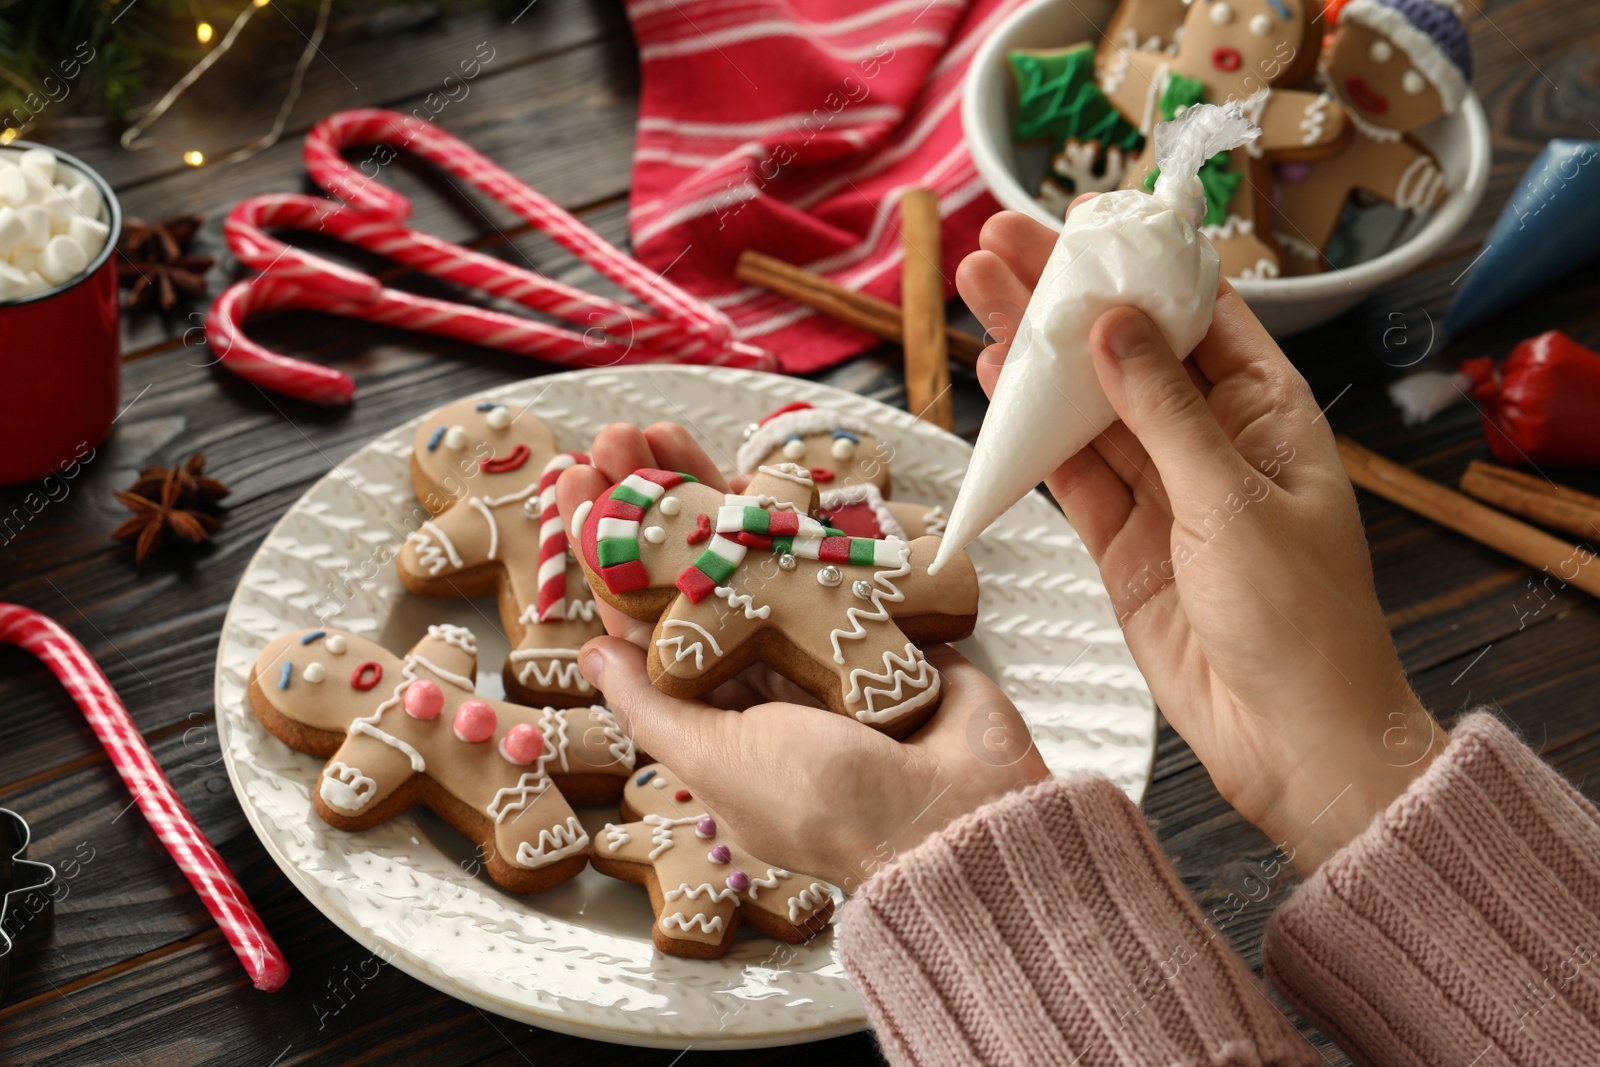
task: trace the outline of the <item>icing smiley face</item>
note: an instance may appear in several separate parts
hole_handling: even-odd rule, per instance
[[[897,737],[913,731],[937,707],[941,682],[916,642],[954,640],[969,633],[977,613],[976,575],[965,555],[935,578],[927,573],[938,539],[899,540],[853,537],[814,518],[818,496],[808,471],[797,463],[759,467],[743,494],[726,494],[678,473],[639,469],[575,515],[584,569],[597,594],[633,618],[655,622],[646,669],[659,690],[680,697],[699,697],[758,659],[805,688],[834,711]],[[659,540],[644,532],[659,529]]]
[[[1315,62],[1314,38],[1306,18],[1302,0],[1193,0],[1183,29],[1182,46],[1192,59],[1184,67],[1184,74],[1204,82],[1214,103],[1234,94],[1245,96],[1271,82],[1291,81]]]
[[[287,634],[268,644],[252,672],[249,690],[251,707],[273,735],[300,751],[331,758],[312,792],[318,814],[333,827],[357,831],[387,820],[420,800],[483,848],[492,879],[515,892],[541,891],[581,871],[590,843],[568,802],[599,802],[618,796],[635,760],[632,744],[604,708],[540,709],[487,700],[475,695],[476,640],[460,627],[436,626],[402,659],[362,637],[319,630]]]
[[[718,958],[725,953],[741,923],[789,944],[804,941],[827,927],[835,902],[831,886],[816,877],[793,873],[755,857],[729,835],[723,820],[692,796],[662,764],[640,768],[627,784],[622,803],[623,824],[608,824],[597,837],[590,862],[600,873],[649,887],[655,918],[652,941],[663,953],[696,958]]]
[[[839,488],[856,485],[874,485],[887,497],[891,488],[889,465],[891,450],[863,421],[834,410],[798,403],[784,406],[750,427],[735,459],[741,473],[751,476],[761,465],[792,464],[806,468],[820,489]]]
[[[522,406],[474,398],[448,405],[425,418],[416,436],[412,456],[413,487],[432,517],[414,529],[396,560],[400,576],[408,591],[425,596],[476,596],[498,594],[503,624],[514,647],[503,672],[507,695],[523,703],[571,705],[591,703],[598,695],[577,668],[577,652],[585,641],[604,632],[578,564],[565,549],[566,535],[554,505],[554,484],[564,467],[589,462],[582,454],[556,452],[553,434],[542,420]]]
[[[1445,113],[1445,100],[1439,91],[1413,64],[1411,58],[1377,30],[1353,19],[1342,20],[1324,57],[1324,70],[1333,89],[1367,122],[1389,130],[1412,131],[1434,121]]]

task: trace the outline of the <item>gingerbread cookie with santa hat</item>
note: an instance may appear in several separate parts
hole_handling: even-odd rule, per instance
[[[914,539],[942,535],[948,515],[941,506],[889,500],[892,489],[890,461],[894,448],[862,420],[832,409],[797,401],[779,408],[745,429],[745,439],[734,458],[741,474],[751,477],[763,466],[790,462],[807,468],[819,492],[819,519],[853,537]]]
[[[472,397],[440,408],[422,419],[412,449],[411,470],[415,493],[432,517],[410,534],[397,559],[398,574],[408,591],[423,596],[469,597],[497,594],[502,622],[513,649],[502,671],[508,698],[529,705],[577,706],[594,702],[600,696],[578,670],[577,652],[588,639],[604,634],[591,593],[571,552],[555,504],[555,483],[562,469],[590,462],[585,454],[558,452],[550,427],[523,406]]]

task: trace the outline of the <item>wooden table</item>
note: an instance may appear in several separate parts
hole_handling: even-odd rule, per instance
[[[37,857],[71,865],[53,936],[19,958],[0,1018],[0,1062],[67,1064],[307,1064],[414,1062],[419,1049],[435,1064],[695,1063],[720,1057],[634,1049],[577,1040],[496,1019],[375,962],[292,889],[249,828],[218,760],[211,685],[221,620],[241,572],[268,529],[309,485],[367,440],[445,400],[542,371],[530,361],[315,316],[289,316],[256,328],[259,339],[349,370],[361,386],[355,406],[335,412],[268,396],[209,365],[196,306],[169,317],[129,315],[125,325],[124,416],[65,497],[46,506],[0,549],[0,596],[59,618],[101,663],[195,816],[242,880],[290,958],[294,978],[275,996],[253,990],[208,915],[147,828],[73,705],[40,665],[16,650],[0,650],[0,801],[33,822]],[[255,54],[157,127],[163,148],[124,154],[94,128],[56,128],[51,139],[105,173],[135,217],[204,211],[213,252],[222,214],[245,194],[305,187],[298,135],[328,110],[359,105],[423,109],[458,63],[487,43],[494,55],[463,99],[447,102],[437,120],[571,209],[610,240],[623,243],[638,84],[636,55],[619,3],[545,0],[512,24],[472,15],[387,31],[351,27],[330,37],[282,143],[240,165],[190,170],[177,157],[193,146],[213,156],[267,127],[302,39],[285,21]],[[1487,13],[1474,19],[1475,81],[1497,133],[1489,196],[1444,257],[1334,324],[1288,343],[1337,429],[1433,477],[1450,482],[1485,449],[1471,408],[1450,413],[1422,430],[1404,430],[1382,395],[1403,335],[1415,354],[1462,272],[1528,161],[1549,136],[1593,137],[1600,118],[1600,15],[1589,0],[1479,0]],[[1574,590],[1534,599],[1530,571],[1373,498],[1362,497],[1381,599],[1408,672],[1427,703],[1447,719],[1480,702],[1495,702],[1543,755],[1599,798],[1600,607]],[[1264,920],[1292,887],[1250,881],[1272,846],[1222,802],[1186,744],[1164,727],[1147,810],[1189,887],[1205,907],[1241,908],[1226,933],[1254,964]],[[198,449],[233,490],[222,533],[193,557],[134,566],[131,551],[106,539],[121,510],[111,497],[143,464],[176,462]],[[417,200],[417,225],[582,284],[594,283],[493,205],[473,205],[436,176],[402,162],[389,178]],[[1554,326],[1600,348],[1600,286],[1592,269],[1434,355],[1438,367],[1481,353],[1504,355],[1516,340]],[[896,352],[878,351],[820,377],[892,403],[904,403]],[[736,1054],[743,1064],[870,1056],[872,1039],[862,1034],[811,1047]],[[956,427],[973,435],[984,403],[971,377],[957,374]],[[22,506],[23,490],[0,490],[0,516]],[[1313,1033],[1331,1064],[1348,1062]],[[1383,331],[1409,319],[1407,334]]]

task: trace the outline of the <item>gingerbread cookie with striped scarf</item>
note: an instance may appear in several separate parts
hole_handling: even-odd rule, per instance
[[[940,539],[927,537],[912,541],[851,537],[815,519],[818,492],[807,467],[784,463],[760,467],[742,494],[723,493],[680,473],[638,470],[572,516],[581,541],[581,562],[597,594],[632,618],[656,622],[649,649],[648,671],[658,690],[683,698],[700,697],[755,661],[764,662],[815,696],[829,708],[895,737],[904,737],[937,708],[942,681],[917,644],[957,640],[972,633],[979,592],[974,567],[964,554],[934,577],[927,573]]]
[[[599,696],[578,669],[577,654],[584,642],[604,632],[590,591],[572,554],[555,506],[555,481],[563,468],[590,462],[584,454],[558,452],[550,428],[528,410],[498,402],[466,398],[424,417],[415,439],[410,467],[416,495],[432,516],[409,536],[397,559],[400,578],[410,592],[426,596],[472,597],[497,594],[502,622],[513,649],[502,672],[509,699],[532,705],[574,706],[593,702]]]
[[[820,513],[831,526],[852,536],[912,540],[925,535],[942,536],[948,515],[941,506],[891,500],[892,486],[890,462],[894,449],[864,421],[836,410],[798,402],[781,407],[746,428],[745,438],[735,457],[740,473],[750,477],[763,465],[791,462],[807,468],[818,488]]]
[[[478,697],[475,692],[476,643],[471,632],[461,627],[434,625],[403,659],[364,637],[333,630],[298,631],[277,638],[264,649],[249,677],[249,705],[270,732],[294,749],[329,759],[312,790],[313,806],[325,822],[338,829],[357,832],[393,818],[418,803],[430,808],[482,849],[489,874],[501,886],[521,894],[545,890],[575,876],[586,864],[591,842],[568,803],[603,803],[618,798],[636,760],[634,746],[605,708],[531,708]]]
[[[647,887],[655,919],[651,935],[657,950],[673,956],[710,959],[725,955],[739,926],[745,924],[764,935],[789,943],[801,943],[826,928],[834,909],[833,891],[826,882],[808,875],[795,874],[756,858],[728,835],[715,814],[676,781],[673,773],[659,763],[641,768],[625,787],[621,808],[623,824],[608,824],[595,841],[590,863],[601,873]]]

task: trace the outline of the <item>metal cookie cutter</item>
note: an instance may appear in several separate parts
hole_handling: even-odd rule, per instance
[[[0,807],[0,998],[3,998],[9,975],[13,948],[20,942],[34,939],[48,931],[53,923],[54,887],[59,876],[52,865],[25,859],[32,832],[28,824],[18,813]]]

